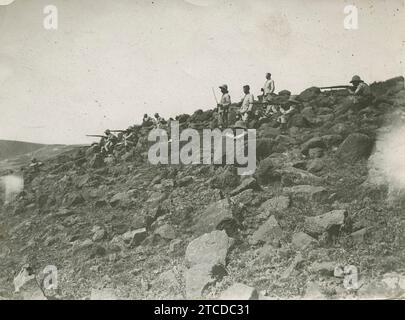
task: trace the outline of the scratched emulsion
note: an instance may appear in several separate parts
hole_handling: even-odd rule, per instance
[[[24,187],[24,180],[21,176],[13,175],[7,175],[0,178],[0,182],[1,197],[5,204],[6,204],[13,200],[17,194],[18,195],[23,189]]]
[[[369,162],[370,178],[371,182],[379,184],[384,184],[388,185],[391,195],[401,193],[405,190],[405,121],[400,121],[381,129],[378,135],[375,147],[375,151]]]

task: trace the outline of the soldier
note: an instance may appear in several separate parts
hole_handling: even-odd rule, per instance
[[[160,128],[166,124],[167,124],[166,120],[163,118],[157,113],[155,113],[154,118],[155,116],[154,123],[155,121],[155,126],[156,128]]]
[[[219,126],[222,130],[222,128],[227,128],[228,126],[228,120],[229,108],[231,104],[231,99],[228,90],[228,85],[224,84],[218,87],[220,88],[222,95],[220,101],[217,106],[218,110],[219,119]]]
[[[353,84],[353,88],[348,89],[349,93],[353,96],[353,100],[354,108],[357,111],[365,107],[371,103],[373,98],[370,87],[357,75],[355,75],[350,82],[351,83]]]
[[[275,84],[273,79],[271,79],[271,73],[266,73],[266,80],[262,89],[263,95],[263,102],[271,102],[274,94],[275,88]]]
[[[105,139],[105,143],[102,149],[103,152],[107,154],[108,154],[112,153],[114,148],[117,143],[118,138],[108,129],[106,131],[105,129],[105,134],[106,138]]]
[[[279,116],[278,121],[280,123],[281,133],[285,133],[288,127],[288,123],[291,118],[295,113],[299,111],[298,108],[300,104],[300,102],[296,100],[295,96],[291,96],[287,102],[283,105],[281,106],[279,110],[281,115]]]
[[[148,114],[144,114],[143,120],[142,123],[142,127],[150,127],[154,125],[154,121],[150,116],[149,118]]]
[[[43,167],[43,163],[38,161],[35,157],[31,159],[31,164],[30,162],[29,168],[30,168],[35,172],[37,172],[42,165]]]
[[[249,119],[250,114],[252,111],[254,102],[254,98],[253,94],[250,93],[250,87],[249,85],[245,85],[244,87],[243,85],[243,91],[245,95],[243,99],[241,100],[240,104],[240,108],[239,112],[241,117],[241,120],[245,122],[246,124]]]
[[[127,151],[136,145],[138,138],[136,133],[134,127],[130,126],[126,130],[122,132],[122,138],[120,142],[116,144],[118,145],[116,146],[123,146],[125,149]]]

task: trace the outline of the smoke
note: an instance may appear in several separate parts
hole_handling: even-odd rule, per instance
[[[3,193],[4,191],[4,195],[2,195],[5,204],[9,203],[11,201],[23,190],[24,186],[24,181],[22,177],[15,175],[8,175],[0,178],[0,190],[5,190],[0,193]]]
[[[375,152],[370,159],[369,174],[371,182],[379,184],[388,184],[390,191],[400,192],[405,190],[405,122],[398,117],[398,122],[386,127],[380,129],[377,139],[375,148]]]

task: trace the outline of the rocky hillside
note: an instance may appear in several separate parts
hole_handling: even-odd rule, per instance
[[[59,299],[192,299],[201,298],[318,299],[397,298],[405,294],[405,214],[400,199],[389,197],[389,186],[372,182],[369,178],[369,157],[373,152],[378,130],[391,124],[405,108],[404,78],[400,77],[371,85],[375,98],[372,104],[359,112],[352,112],[346,91],[322,92],[317,88],[309,88],[298,96],[304,107],[293,119],[287,134],[283,134],[271,123],[263,124],[258,130],[257,151],[258,167],[254,176],[240,178],[233,166],[181,165],[150,165],[145,158],[129,153],[103,162],[86,147],[67,152],[45,162],[38,172],[25,171],[25,190],[13,202],[1,209],[0,232],[0,296],[7,299],[36,298]],[[43,270],[49,264],[58,268],[58,289],[47,289],[42,286]],[[16,293],[13,281],[24,264],[30,264],[29,273],[36,275]],[[191,116],[181,115],[186,126],[209,122],[213,112],[198,112]]]

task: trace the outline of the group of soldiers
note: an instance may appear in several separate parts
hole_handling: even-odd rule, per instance
[[[253,94],[250,93],[250,85],[243,86],[244,97],[237,105],[236,122],[230,127],[229,119],[230,109],[232,104],[227,85],[225,84],[219,86],[222,95],[214,110],[216,115],[216,124],[210,127],[217,127],[224,129],[229,127],[246,129],[259,127],[263,123],[274,121],[276,125],[280,127],[282,133],[286,131],[290,120],[292,116],[300,111],[301,107],[301,103],[296,96],[290,96],[286,99],[275,93],[275,83],[270,72],[265,74],[266,81],[261,89],[262,94],[256,100]],[[168,128],[172,118],[167,121],[156,112],[152,118],[145,113],[141,125],[134,125],[125,130],[106,130],[103,135],[88,135],[94,137],[101,137],[100,142],[93,144],[94,148],[103,155],[107,155],[112,154],[114,150],[119,150],[128,151],[134,148],[141,148],[148,131],[155,128]],[[370,102],[372,97],[370,87],[357,75],[350,80],[351,86],[338,86],[339,88],[344,87],[348,89],[349,94],[353,96],[353,104],[363,106]]]
[[[167,121],[156,112],[153,118],[145,113],[141,125],[134,125],[129,127],[125,130],[111,130],[109,129],[105,130],[104,135],[86,135],[90,137],[99,137],[100,139],[99,143],[93,143],[93,148],[104,156],[111,155],[115,150],[127,152],[136,147],[141,148],[144,142],[145,133],[154,128],[161,128],[167,124]]]
[[[254,128],[258,127],[263,123],[273,120],[277,122],[283,132],[287,129],[289,121],[293,115],[300,111],[300,101],[298,101],[296,96],[291,96],[285,101],[280,100],[278,95],[275,94],[275,83],[272,77],[271,73],[266,73],[266,81],[261,89],[262,95],[255,101],[254,95],[250,93],[250,85],[243,86],[243,90],[244,96],[238,104],[239,108],[237,111],[237,121],[234,126],[244,128]],[[353,104],[361,107],[370,102],[372,97],[370,88],[359,76],[355,75],[350,82],[352,86],[345,86],[348,90],[349,94],[353,96]],[[229,111],[232,104],[227,85],[223,83],[219,88],[222,94],[220,101],[217,103],[218,125],[221,129],[229,126]]]

